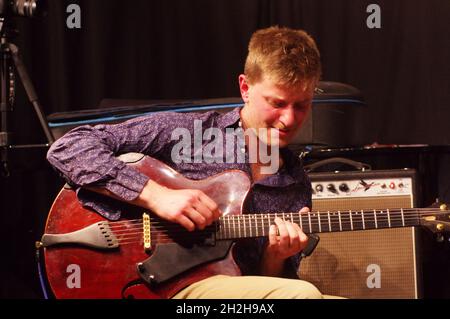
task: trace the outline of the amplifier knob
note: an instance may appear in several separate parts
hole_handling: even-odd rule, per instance
[[[328,184],[327,186],[327,190],[333,193],[338,193],[334,185],[335,184]]]
[[[321,184],[317,184],[315,187],[315,190],[318,192],[323,192],[323,186]]]
[[[348,192],[349,190],[349,188],[347,184],[346,183],[342,183],[341,185],[340,183],[339,190],[343,192]]]

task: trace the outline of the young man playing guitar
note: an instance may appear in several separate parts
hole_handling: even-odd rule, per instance
[[[92,196],[92,191],[147,209],[161,218],[180,225],[189,231],[202,230],[220,218],[222,213],[218,205],[200,189],[172,189],[159,184],[144,174],[118,160],[115,156],[130,152],[139,152],[162,161],[189,179],[199,180],[227,170],[237,169],[246,172],[251,178],[251,186],[241,213],[267,213],[308,212],[311,206],[311,186],[299,159],[286,148],[298,131],[311,108],[314,91],[321,74],[320,56],[314,40],[303,31],[284,28],[272,27],[255,32],[251,37],[244,73],[239,76],[239,85],[244,107],[222,114],[216,112],[198,113],[177,113],[165,112],[137,118],[115,125],[82,126],[71,131],[54,143],[48,153],[48,160],[72,186],[78,188],[78,198],[85,207],[89,207],[110,220],[118,220],[121,213],[111,204],[98,202]],[[299,263],[299,254],[307,245],[307,237],[297,223],[276,217],[270,228],[268,237],[238,241],[233,248],[233,256],[243,276],[215,275],[191,284],[170,296],[176,298],[323,298],[322,294],[312,284],[298,279],[296,274]],[[270,173],[264,173],[260,156],[253,157],[253,161],[249,160],[249,137],[245,139],[246,147],[233,149],[233,156],[242,151],[245,162],[217,161],[213,163],[193,160],[197,153],[191,155],[190,160],[178,162],[172,157],[175,141],[171,138],[174,130],[181,128],[192,134],[196,128],[195,122],[200,120],[203,128],[215,128],[221,130],[224,142],[227,135],[227,129],[240,127],[244,130],[255,130],[259,142],[259,148],[275,146],[281,148],[276,152],[278,169]],[[208,144],[203,142],[199,150],[204,151]]]

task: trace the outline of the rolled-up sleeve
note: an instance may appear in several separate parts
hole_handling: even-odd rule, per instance
[[[112,193],[122,199],[128,201],[133,200],[139,195],[149,178],[135,169],[118,160],[115,156],[129,152],[136,152],[151,155],[160,151],[170,140],[170,134],[167,123],[174,122],[170,119],[178,116],[169,113],[160,113],[149,116],[141,117],[118,124],[113,125],[81,126],[69,132],[55,142],[48,151],[47,158],[50,163],[70,185],[75,187],[92,186],[104,187]]]

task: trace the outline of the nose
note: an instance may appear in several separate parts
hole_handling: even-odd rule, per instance
[[[295,110],[292,106],[289,106],[284,109],[280,117],[280,121],[283,123],[286,128],[292,128],[296,127],[297,123],[297,118]]]

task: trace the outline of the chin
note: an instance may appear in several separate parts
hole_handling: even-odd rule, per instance
[[[283,148],[288,146],[289,142],[289,141],[284,140],[280,140],[278,144],[279,144],[279,148]]]
[[[289,144],[289,140],[283,139],[278,139],[278,140],[273,142],[272,144],[271,140],[269,143],[265,143],[269,146],[277,145],[279,148],[283,148],[285,147]]]

